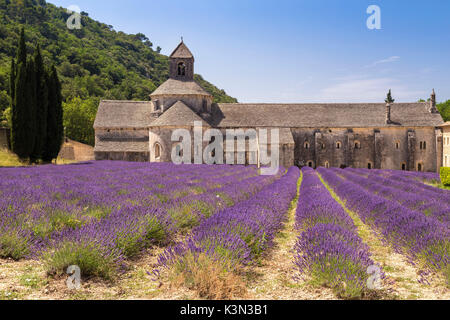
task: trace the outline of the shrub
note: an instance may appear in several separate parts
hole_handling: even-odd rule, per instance
[[[204,253],[197,254],[190,252],[175,262],[169,269],[171,283],[176,286],[180,286],[184,285],[190,289],[196,290],[201,298],[212,299],[232,299],[238,296],[241,297],[246,294],[246,288],[244,283],[240,277],[234,273],[226,269],[220,261]]]
[[[119,251],[103,247],[93,242],[84,242],[68,241],[63,243],[54,251],[45,252],[42,257],[48,274],[59,275],[64,274],[69,266],[74,265],[78,266],[81,271],[81,275],[85,277],[93,276],[103,278],[107,280],[112,280],[118,268],[118,263],[122,258]]]
[[[0,234],[0,257],[5,258],[11,258],[17,260],[24,258],[30,254],[29,242],[28,238],[13,230],[8,230],[10,231]]]
[[[440,175],[441,181],[444,186],[450,186],[450,168],[446,167],[441,167],[440,171]]]

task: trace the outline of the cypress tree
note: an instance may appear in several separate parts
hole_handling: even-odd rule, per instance
[[[394,103],[395,101],[392,97],[391,93],[391,89],[390,89],[387,95],[387,98],[385,100],[386,103]]]
[[[28,62],[27,61],[27,55],[26,48],[25,37],[24,28],[22,27],[19,41],[19,45],[17,53],[17,64],[24,63]]]
[[[9,82],[10,88],[10,104],[12,110],[15,98],[15,86],[16,72],[17,72],[14,58],[13,57],[11,61],[10,80],[10,84]]]
[[[56,158],[60,150],[63,138],[63,125],[62,121],[63,117],[62,102],[61,87],[55,66],[53,66],[47,75],[48,101],[47,124],[47,141],[45,145],[45,150],[43,160],[49,162]]]
[[[38,159],[34,153],[35,149],[37,132],[37,119],[36,100],[37,102],[36,93],[36,79],[35,66],[34,62],[31,58],[27,63],[26,94],[27,100],[28,102],[25,108],[27,115],[25,122],[24,121],[25,125],[28,129],[27,139],[26,144],[29,151],[30,162],[36,162]]]
[[[15,96],[12,113],[11,145],[12,151],[18,155],[22,159],[28,158],[31,150],[27,147],[28,133],[28,128],[26,127],[27,113],[26,106],[28,105],[27,92],[27,64],[22,62],[17,67],[17,76],[15,82]]]
[[[39,44],[35,50],[34,59],[34,69],[36,90],[35,97],[36,130],[34,152],[33,150],[32,156],[33,160],[41,159],[43,157],[46,141],[47,143],[47,122],[48,96],[48,92],[46,75],[46,71],[44,67],[43,60],[41,54]]]
[[[30,152],[26,147],[27,134],[24,122],[27,115],[23,107],[27,105],[26,96],[27,59],[24,29],[22,28],[18,45],[17,56],[17,63],[12,62],[11,71],[11,110],[12,114],[11,137],[11,145],[12,151],[16,153],[21,158],[26,158],[29,156]]]

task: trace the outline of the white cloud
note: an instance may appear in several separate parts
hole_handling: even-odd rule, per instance
[[[407,101],[412,102],[427,93],[424,91],[420,91],[412,89],[404,85],[402,82],[394,78],[382,77],[380,78],[365,78],[342,81],[325,88],[319,93],[319,100],[325,101],[344,102],[383,102],[388,90],[391,89],[394,97],[397,101]]]
[[[398,56],[390,56],[392,57],[388,57],[388,58],[376,61],[369,65],[365,66],[365,68],[375,67],[376,66],[380,64],[391,63],[398,61],[401,58]]]

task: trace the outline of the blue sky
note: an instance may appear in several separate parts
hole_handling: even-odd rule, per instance
[[[127,0],[49,0],[54,4],[65,7],[76,5],[95,19],[114,26],[115,30],[133,34],[141,32],[147,35],[155,46],[163,47],[162,53],[169,54],[176,46],[182,36],[196,58],[196,72],[242,102],[383,102],[389,88],[397,102],[413,101],[429,97],[432,87],[436,89],[438,101],[450,100],[450,0],[370,0],[279,0],[275,1],[257,0]],[[381,30],[369,30],[365,24],[369,16],[366,12],[369,5],[378,5],[381,10]]]

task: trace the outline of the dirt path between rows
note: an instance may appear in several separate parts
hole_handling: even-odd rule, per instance
[[[381,236],[377,235],[372,228],[362,222],[362,221],[356,213],[348,209],[343,201],[335,194],[333,190],[323,179],[319,174],[319,176],[322,182],[327,188],[335,200],[340,203],[352,219],[358,230],[358,234],[369,247],[372,255],[372,260],[382,266],[383,270],[387,277],[382,285],[386,298],[390,298],[414,300],[419,299],[430,299],[434,300],[439,299],[446,300],[450,300],[450,292],[446,285],[445,279],[439,274],[430,274],[426,279],[430,285],[423,284],[418,281],[421,279],[421,270],[409,263],[405,256],[396,252],[392,247],[381,240]]]
[[[283,229],[278,233],[274,240],[274,246],[266,256],[262,260],[259,265],[249,267],[246,271],[247,282],[250,299],[285,300],[332,300],[337,298],[329,288],[320,288],[309,285],[307,281],[297,281],[293,279],[296,274],[294,259],[295,254],[294,247],[298,236],[298,232],[295,228],[295,217],[299,193],[300,181],[298,187],[297,196],[292,205],[286,222]]]

